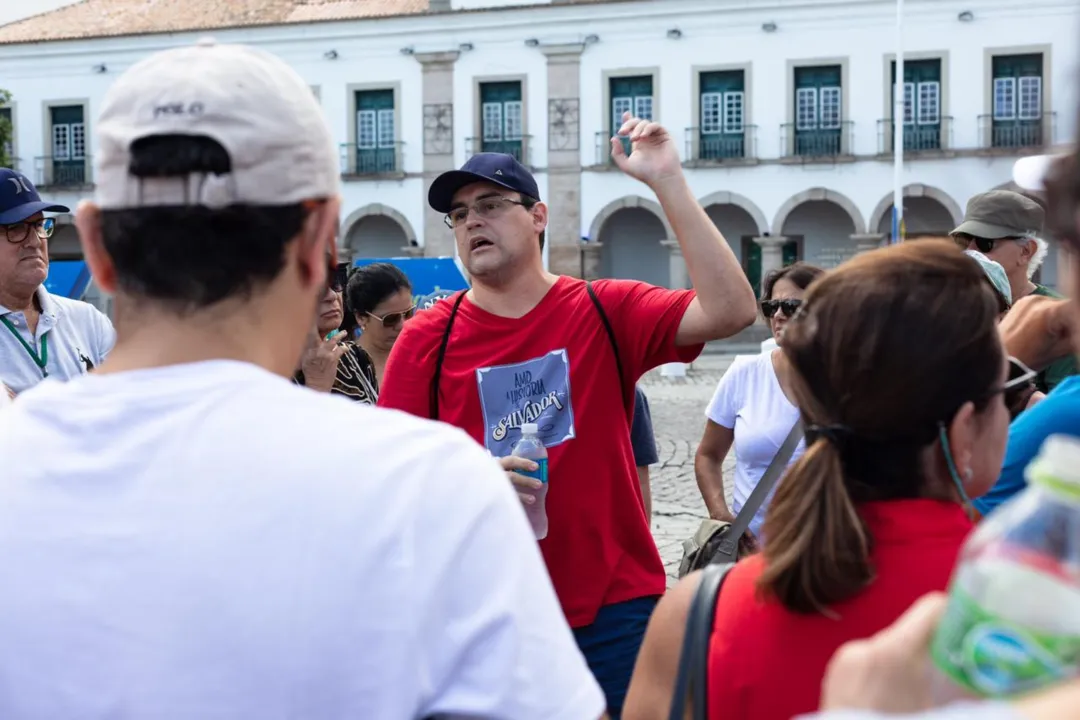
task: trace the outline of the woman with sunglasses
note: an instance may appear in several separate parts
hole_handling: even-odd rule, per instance
[[[711,518],[732,523],[799,418],[785,374],[783,356],[780,348],[759,355],[738,357],[722,378],[706,411],[706,426],[695,460],[695,475]],[[783,345],[783,330],[800,305],[806,289],[825,272],[820,268],[800,262],[768,274],[764,280],[761,310],[779,347]],[[730,510],[725,498],[722,466],[733,445],[736,455],[733,500]],[[761,505],[750,525],[750,533],[759,538],[767,502]],[[804,448],[801,442],[793,455],[791,463],[800,456]]]
[[[903,243],[857,256],[813,284],[782,338],[790,386],[806,430],[806,452],[787,471],[766,514],[764,551],[733,565],[717,596],[706,661],[709,717],[787,720],[818,709],[825,666],[838,648],[850,640],[869,637],[891,624],[920,596],[946,588],[963,543],[973,526],[968,513],[968,498],[983,494],[996,479],[1004,455],[1009,419],[1003,396],[1015,383],[1007,379],[1007,359],[997,327],[998,305],[979,268],[953,245],[940,239]],[[630,690],[625,720],[667,718],[689,606],[700,580],[692,573],[662,599],[652,616]]]
[[[345,279],[347,275],[347,263],[330,268],[327,287],[318,307],[316,323],[309,338],[309,344],[301,359],[301,366],[295,377],[295,381],[314,390],[341,395],[361,403],[374,405],[377,400],[377,383],[374,365],[368,355],[353,342],[349,341],[349,334],[340,328],[345,317],[343,295]]]
[[[357,342],[358,346],[370,360],[374,369],[376,389],[382,384],[387,358],[407,320],[411,319],[416,311],[411,284],[405,274],[397,267],[388,263],[375,263],[355,269],[349,277],[346,293],[348,311],[361,333]]]

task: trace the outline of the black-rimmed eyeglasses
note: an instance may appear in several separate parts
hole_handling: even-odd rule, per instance
[[[55,218],[45,218],[37,221],[27,221],[3,226],[6,238],[9,243],[18,244],[27,240],[30,236],[31,228],[35,231],[39,238],[46,239],[52,236],[55,226]]]

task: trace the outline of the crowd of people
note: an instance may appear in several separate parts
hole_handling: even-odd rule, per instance
[[[912,241],[865,253],[832,270],[800,262],[767,275],[757,299],[736,257],[687,184],[675,143],[662,125],[627,114],[610,148],[616,166],[656,194],[686,260],[693,290],[553,275],[542,264],[549,215],[531,172],[509,155],[482,153],[434,180],[427,199],[453,235],[471,286],[419,311],[408,276],[389,262],[352,267],[338,260],[339,183],[336,148],[308,85],[281,60],[260,50],[205,41],[138,61],[110,87],[96,125],[96,195],[73,213],[84,254],[97,284],[114,298],[115,323],[85,303],[46,291],[53,215],[71,209],[41,199],[30,180],[13,169],[0,170],[0,495],[0,706],[1,717],[666,719],[682,697],[680,664],[702,575],[690,572],[670,591],[650,526],[649,468],[657,454],[641,376],[667,362],[693,362],[707,342],[732,336],[762,317],[775,341],[764,353],[737,359],[715,389],[695,460],[696,479],[710,517],[730,530],[745,507],[748,543],[715,599],[703,668],[707,684],[689,712],[696,718],[873,718],[878,713],[923,713],[926,718],[1064,718],[1080,696],[1075,681],[1023,700],[931,707],[927,646],[962,545],[976,525],[1025,487],[1024,470],[1050,434],[1080,435],[1075,325],[1080,305],[1033,281],[1053,234],[1064,249],[1060,272],[1067,284],[1080,281],[1069,258],[1080,249],[1080,164],[1066,154],[1035,174],[1029,194],[998,190],[975,196],[950,238]],[[526,424],[535,425],[549,456],[546,480],[512,450]],[[549,534],[538,542],[523,513],[545,481]],[[774,462],[786,471],[758,508],[749,499]],[[726,496],[722,465],[734,451],[733,495]],[[154,112],[197,102],[199,113]]]

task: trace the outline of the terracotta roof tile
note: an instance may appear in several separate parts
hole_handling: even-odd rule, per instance
[[[185,31],[286,23],[416,14],[428,10],[428,0],[82,0],[75,4],[0,27],[0,44]]]
[[[308,0],[304,2],[297,2],[285,22],[303,22],[414,14],[428,11],[429,0]]]

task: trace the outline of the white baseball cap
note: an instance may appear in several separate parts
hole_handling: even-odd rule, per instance
[[[248,46],[218,44],[212,39],[201,39],[196,45],[159,52],[139,62],[122,74],[107,92],[97,126],[96,201],[104,210],[159,206],[194,205],[219,208],[235,204],[282,205],[335,196],[339,193],[338,160],[332,137],[312,90],[294,70],[276,56]],[[138,178],[129,172],[133,142],[158,135],[188,135],[209,137],[222,145],[231,159],[231,172],[221,175],[196,174],[186,178]]]
[[[1038,191],[1045,191],[1045,178],[1054,162],[1073,152],[1073,148],[1066,148],[1057,153],[1025,157],[1015,161],[1013,169],[1013,180],[1016,185],[1025,190]]]

